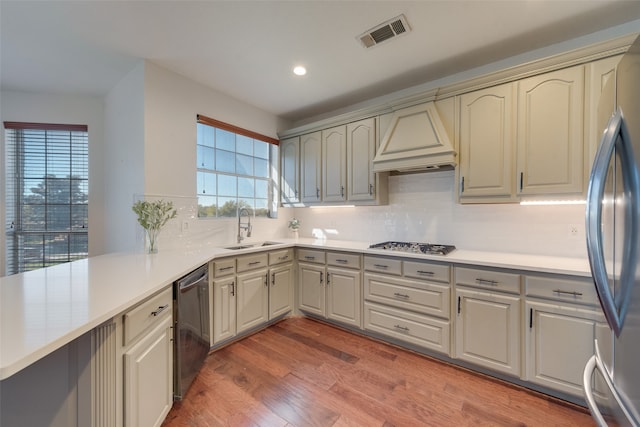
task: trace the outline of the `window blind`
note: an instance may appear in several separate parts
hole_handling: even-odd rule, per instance
[[[88,130],[86,125],[70,125],[5,122],[6,194],[6,217],[7,225],[6,256],[6,274],[13,274],[88,257]]]

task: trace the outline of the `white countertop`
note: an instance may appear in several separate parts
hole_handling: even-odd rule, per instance
[[[159,291],[169,286],[177,279],[210,260],[216,258],[292,246],[346,251],[388,256],[393,255],[459,264],[466,264],[590,277],[588,259],[579,259],[533,255],[457,250],[445,256],[396,253],[368,248],[369,242],[303,239],[276,239],[282,244],[238,250],[231,250],[210,246],[180,251],[165,251],[152,255],[140,253],[119,253],[100,256],[16,275],[0,278],[0,381],[5,379]]]

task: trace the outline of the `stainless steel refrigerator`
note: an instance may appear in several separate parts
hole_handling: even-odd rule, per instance
[[[615,79],[611,78],[604,90],[599,105],[598,115],[609,119],[606,124],[594,163],[588,189],[586,217],[588,255],[596,288],[604,314],[611,329],[611,342],[595,342],[596,353],[585,366],[584,379],[585,396],[594,420],[601,426],[640,426],[640,420],[640,48],[640,36],[619,62]]]

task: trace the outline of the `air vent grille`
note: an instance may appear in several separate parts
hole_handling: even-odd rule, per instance
[[[365,48],[369,48],[400,35],[409,32],[410,28],[404,15],[400,15],[377,26],[365,32],[357,37]]]

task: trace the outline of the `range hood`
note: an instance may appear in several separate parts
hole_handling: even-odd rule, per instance
[[[393,113],[388,129],[383,137],[379,148],[373,161],[373,172],[398,171],[404,172],[415,171],[425,171],[437,169],[443,166],[455,167],[456,163],[455,159],[456,155],[455,151],[437,111],[433,101],[428,103],[402,109]]]

